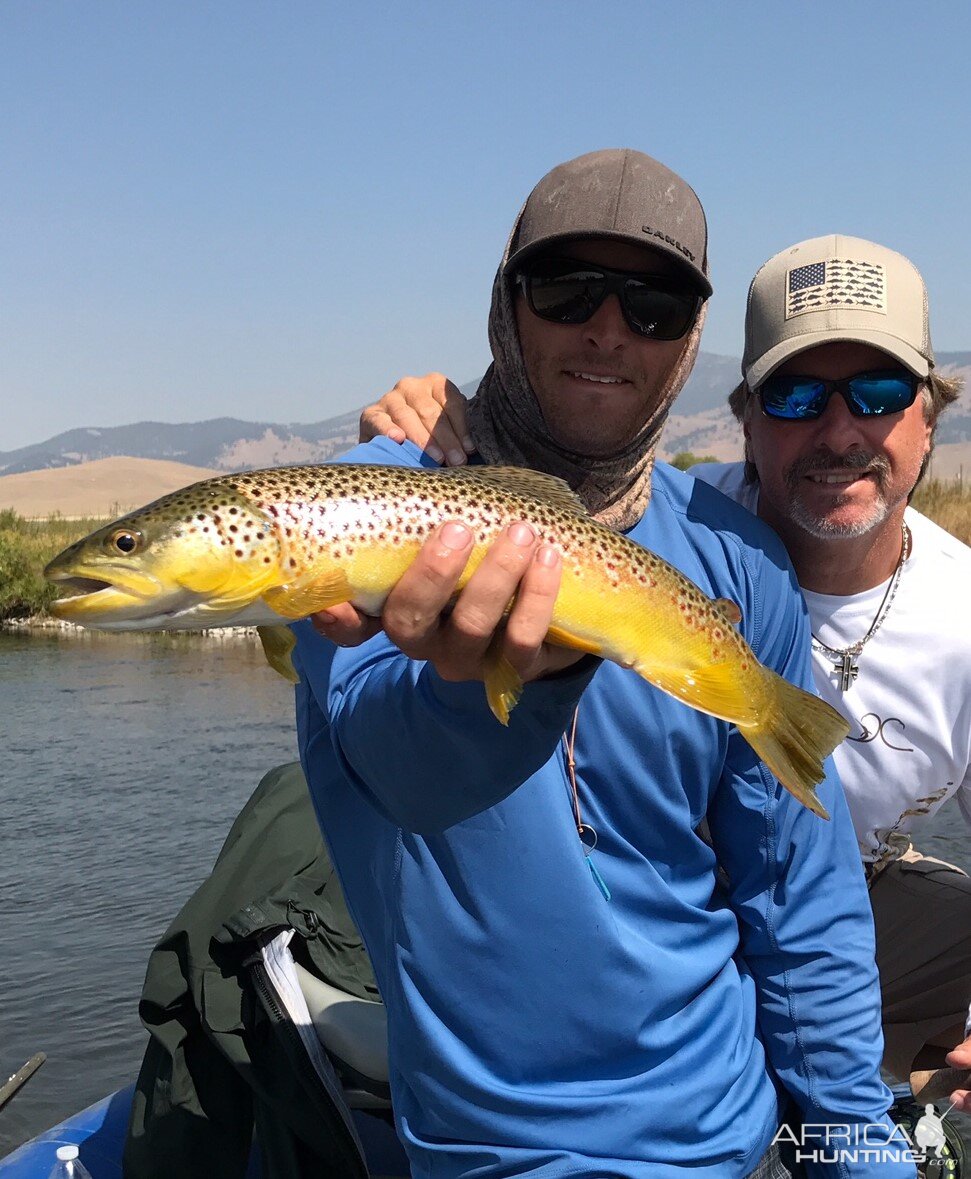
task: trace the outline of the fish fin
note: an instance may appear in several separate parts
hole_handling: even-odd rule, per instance
[[[294,667],[291,656],[296,640],[292,631],[286,626],[267,625],[256,627],[268,665],[291,683],[298,683],[300,678]]]
[[[798,800],[823,819],[830,817],[813,789],[825,776],[822,762],[849,733],[850,726],[843,716],[823,700],[789,683],[781,677],[766,669],[770,704],[754,727],[739,726],[742,734],[774,775]]]
[[[559,646],[582,651],[586,653],[599,656],[604,654],[603,646],[591,640],[575,635],[561,627],[551,626],[547,632],[546,641]]]
[[[582,502],[565,481],[557,477],[525,468],[498,466],[461,466],[444,468],[438,474],[456,479],[494,484],[504,489],[546,502],[581,515],[588,514]]]
[[[742,619],[742,614],[740,608],[736,603],[724,598],[713,599],[712,606],[727,621],[733,625],[738,625]]]
[[[630,666],[644,678],[690,706],[717,717],[731,721],[741,728],[747,724],[758,724],[756,704],[749,699],[749,692],[739,683],[733,663],[727,661],[689,666],[661,667],[649,660],[644,663],[635,658],[629,663],[623,663],[615,654],[614,659],[623,666]]]
[[[271,588],[262,594],[263,601],[272,609],[285,618],[301,619],[317,612],[350,600],[354,595],[343,569],[335,567],[322,574],[296,581],[290,584]]]
[[[508,724],[509,714],[516,705],[522,693],[523,683],[519,674],[494,643],[486,655],[487,668],[484,682],[489,705],[494,715],[504,726]]]

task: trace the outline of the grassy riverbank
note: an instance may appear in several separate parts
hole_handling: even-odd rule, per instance
[[[45,520],[28,520],[8,509],[0,510],[0,621],[45,614],[48,606],[58,595],[56,588],[43,580],[42,571],[47,562],[62,549],[105,522],[98,519],[67,519],[55,515]]]
[[[28,520],[9,510],[1,510],[0,515],[0,621],[43,615],[57,595],[55,588],[44,581],[42,571],[47,562],[62,549],[106,521],[95,519],[66,519],[57,515],[45,520]],[[965,543],[971,545],[971,485],[957,481],[928,480],[919,488],[914,500],[915,507]]]
[[[958,480],[940,480],[930,479],[919,485],[911,505],[966,544],[971,545],[971,483]]]

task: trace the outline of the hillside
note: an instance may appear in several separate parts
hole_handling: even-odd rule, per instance
[[[62,468],[0,477],[0,510],[9,509],[26,518],[44,518],[56,514],[68,518],[116,516],[188,484],[221,472],[168,461],[118,457]],[[739,436],[733,424],[729,423],[724,430],[700,433],[672,418],[668,423],[661,451],[662,457],[669,459],[679,451],[690,450],[699,455],[711,455],[722,462],[741,458]],[[971,478],[971,442],[942,444],[936,448],[929,475],[939,479]]]
[[[45,518],[54,514],[70,517],[106,517],[119,515],[131,508],[137,507],[188,484],[218,473],[210,469],[174,462],[125,456],[107,458],[67,467],[0,476],[0,510],[12,509],[19,515],[31,518]]]
[[[342,451],[357,437],[359,410],[314,424],[290,425],[223,418],[191,423],[140,422],[118,427],[76,429],[55,436],[43,442],[0,454],[0,476],[68,466],[119,456],[163,460],[209,469],[226,470],[316,461],[320,461]]]
[[[167,461],[202,468],[225,471],[267,466],[327,461],[357,441],[358,409],[320,422],[308,424],[251,422],[225,417],[193,423],[142,422],[117,427],[73,429],[31,446],[0,453],[0,476],[8,477],[35,471],[57,469],[120,456]],[[662,452],[667,458],[684,449],[728,460],[741,454],[738,430],[726,406],[727,395],[739,379],[739,361],[735,358],[702,352],[663,433]],[[971,392],[946,413],[937,432],[940,444],[971,443]],[[971,377],[971,351],[939,354],[941,371]],[[478,381],[471,381],[460,387],[467,396],[474,392]]]

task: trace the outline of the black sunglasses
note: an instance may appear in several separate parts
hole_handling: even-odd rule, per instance
[[[915,402],[920,383],[919,379],[907,369],[864,372],[842,380],[827,380],[806,376],[769,376],[757,390],[764,413],[772,418],[795,421],[818,419],[824,412],[831,396],[837,392],[843,397],[851,414],[857,417],[875,417],[901,412]]]
[[[540,318],[557,324],[580,324],[588,321],[611,293],[618,296],[625,321],[632,331],[646,338],[669,341],[683,337],[693,325],[704,298],[678,278],[620,271],[568,258],[548,258],[526,263],[514,279],[521,286],[531,310]]]

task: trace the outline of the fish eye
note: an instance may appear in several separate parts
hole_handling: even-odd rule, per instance
[[[117,529],[111,533],[106,542],[106,546],[109,550],[126,556],[132,554],[141,546],[142,540],[141,536],[136,532],[124,529]]]

